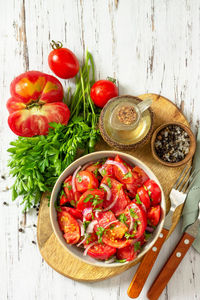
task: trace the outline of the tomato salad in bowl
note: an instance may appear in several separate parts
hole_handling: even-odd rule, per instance
[[[132,262],[143,255],[152,245],[157,237],[162,228],[165,211],[165,201],[163,191],[156,177],[142,162],[131,156],[124,153],[113,151],[103,151],[87,155],[79,159],[73,163],[62,173],[54,187],[51,198],[51,220],[54,231],[62,245],[75,255],[86,262],[103,266],[118,266],[124,263]]]

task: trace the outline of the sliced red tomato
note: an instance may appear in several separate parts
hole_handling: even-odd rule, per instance
[[[131,238],[137,239],[141,237],[144,233],[145,229],[147,225],[147,220],[146,213],[140,205],[136,203],[132,202],[131,204],[127,206],[124,212],[125,215],[127,219],[126,222],[126,223],[129,227],[131,224],[131,217],[133,221],[133,228],[130,232],[130,233],[132,236]]]
[[[82,220],[83,216],[82,217],[82,212],[74,208],[70,207],[62,206],[61,209],[62,211],[66,211],[67,212],[76,219],[78,219]]]
[[[62,196],[61,194],[60,200],[60,204],[61,206],[68,202],[69,202],[69,200],[64,193]]]
[[[66,195],[69,200],[70,201],[75,200],[74,198],[74,194],[72,188],[72,177],[71,175],[65,179],[64,184],[64,190]]]
[[[81,171],[76,175],[75,182],[77,191],[82,192],[84,192],[90,189],[94,189],[98,188],[99,183],[97,179],[94,175],[94,174],[88,171]]]
[[[109,164],[106,164],[106,162],[109,160],[114,160],[112,157],[110,158],[108,158],[105,163],[105,164],[103,164],[103,170],[102,168],[101,174],[103,177],[107,175],[108,176],[114,177],[114,174],[113,165]]]
[[[161,201],[161,192],[160,188],[156,182],[152,180],[147,180],[149,181],[146,181],[144,185],[145,185],[145,186],[149,192],[150,197],[151,201],[151,205],[154,206],[160,203]]]
[[[96,231],[98,227],[101,227],[106,228],[108,224],[112,222],[117,220],[113,212],[111,211],[107,211],[105,212],[100,212],[98,213],[98,217],[96,217],[96,218],[98,222],[99,223],[95,225],[94,230]]]
[[[148,193],[145,189],[144,187],[141,187],[137,189],[136,200],[137,203],[140,204],[142,204],[139,202],[142,202],[146,209],[147,210],[149,209],[150,205],[150,199]]]
[[[87,171],[88,171],[94,174],[95,177],[100,181],[102,178],[98,170],[101,166],[101,165],[100,161],[99,163],[96,163],[89,166],[84,170]]]
[[[117,254],[116,252],[117,259],[123,260],[126,259],[126,261],[130,261],[134,260],[137,256],[137,251],[135,251],[134,245],[130,244],[132,245],[129,245],[123,248],[119,249],[117,249]]]
[[[132,183],[128,183],[127,182],[126,187],[129,192],[129,196],[133,198],[134,198],[137,192],[137,189],[145,183],[149,178],[148,176],[140,167],[136,166],[132,169],[133,180]]]
[[[115,166],[113,166],[114,174],[114,175],[118,181],[119,180],[122,183],[128,184],[132,183],[134,178],[133,177],[132,170],[131,172],[132,167],[127,163],[120,158],[119,155],[117,155],[114,160],[117,162],[118,162],[123,165],[124,165],[124,166],[127,170],[127,174],[123,174],[119,167]]]
[[[117,215],[119,213],[130,203],[130,200],[125,193],[123,188],[123,184],[120,183],[120,182],[109,176],[104,176],[101,182],[102,185],[102,183],[108,185],[111,190],[112,195],[110,200],[106,200],[106,198],[103,203],[103,207],[106,208],[110,206],[113,201],[115,201],[116,197],[118,197],[115,203],[110,209],[111,211]]]
[[[68,212],[64,211],[60,212],[58,212],[58,221],[60,228],[64,233],[64,235],[63,235],[65,239],[68,244],[75,244],[79,241],[80,237],[80,228],[78,223],[75,219],[75,218],[71,216]]]
[[[154,206],[150,207],[149,211],[147,213],[148,224],[155,226],[157,226],[159,222],[161,213],[161,210],[160,205],[156,205],[158,206]]]
[[[104,200],[105,194],[104,190],[102,189],[95,189],[91,190],[88,190],[82,194],[82,195],[79,200],[77,204],[77,209],[81,211],[85,208],[90,207],[97,208],[101,208]]]
[[[116,253],[116,249],[105,244],[101,244],[97,242],[97,243],[88,250],[87,254],[92,257],[96,259],[105,260],[109,259],[110,257]]]
[[[117,248],[122,248],[126,246],[131,243],[127,239],[123,238],[124,234],[128,231],[128,229],[126,225],[120,222],[116,222],[116,223],[111,224],[108,229],[106,228],[103,234],[103,235],[102,239],[104,243],[110,246]]]

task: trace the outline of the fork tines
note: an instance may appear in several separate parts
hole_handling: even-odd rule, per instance
[[[196,178],[197,174],[199,173],[200,169],[197,171],[193,170],[193,171],[190,175],[190,172],[192,168],[192,166],[188,167],[187,164],[181,173],[174,186],[172,187],[175,189],[181,191],[179,192],[187,193],[189,190],[192,184]]]

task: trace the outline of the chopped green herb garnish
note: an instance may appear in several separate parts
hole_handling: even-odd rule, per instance
[[[90,221],[84,221],[83,224],[84,232],[86,232],[87,228],[90,223]]]
[[[122,260],[116,259],[115,258],[115,262],[122,263],[126,262],[126,259],[120,259]]]
[[[128,227],[127,222],[126,224],[127,219],[126,215],[123,213],[118,216],[118,220],[123,223]]]
[[[82,181],[82,177],[78,174],[77,173],[76,178],[78,178],[78,182],[81,183]]]
[[[148,233],[146,232],[144,233],[145,237],[146,242],[152,235],[152,233]]]
[[[136,214],[132,208],[129,209],[130,213],[131,217],[132,217],[136,220],[139,219],[138,215]]]
[[[98,161],[95,163],[93,164],[96,166],[100,164],[100,162]]]
[[[94,198],[94,195],[90,194],[89,193],[83,201],[85,203],[89,202],[90,200]]]
[[[71,200],[70,203],[72,206],[76,207],[76,204],[75,200]]]
[[[98,242],[101,243],[102,243],[102,237],[105,230],[106,229],[102,227],[98,227],[96,233],[98,237]]]
[[[94,172],[95,177],[97,178],[98,174],[98,169],[95,169]]]
[[[111,180],[108,176],[107,181],[109,188],[112,188],[112,185]]]
[[[106,170],[104,168],[101,172],[102,176],[105,176],[106,174]]]
[[[134,251],[136,252],[141,249],[141,242],[137,241],[139,242],[134,243]]]
[[[126,232],[124,235],[127,240],[130,238],[134,238],[135,234],[136,233],[129,234],[131,233]]]
[[[123,178],[124,179],[131,178],[132,177],[132,173],[130,171],[124,175]]]
[[[141,204],[142,204],[142,200],[141,202],[140,198],[138,194],[136,194],[135,199],[136,199],[136,203]]]
[[[61,212],[62,211],[60,206],[57,202],[57,201],[54,202],[54,206],[56,210],[56,211]]]

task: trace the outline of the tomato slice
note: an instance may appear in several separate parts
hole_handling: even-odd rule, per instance
[[[98,240],[97,236],[94,232],[89,234],[88,235],[86,239],[83,243],[83,244],[85,248],[90,244]]]
[[[76,175],[75,182],[77,191],[82,192],[84,192],[88,190],[89,189],[94,189],[98,188],[99,183],[97,179],[94,175],[94,174],[88,171],[81,171]]]
[[[134,260],[137,256],[137,251],[135,251],[134,245],[129,245],[125,247],[120,249],[117,249],[117,251],[116,255],[118,259],[122,260],[126,259],[126,261],[130,261]]]
[[[131,217],[133,220],[133,228],[130,232],[131,236],[132,234],[131,238],[137,239],[141,237],[144,233],[145,229],[147,225],[147,219],[146,214],[142,207],[138,204],[133,202],[131,204],[127,206],[124,212],[124,213],[126,217],[126,223],[129,227],[131,223]]]
[[[123,188],[123,184],[118,181],[115,179],[109,176],[104,176],[101,182],[102,185],[102,183],[107,185],[110,187],[112,195],[110,200],[106,200],[106,198],[103,203],[103,207],[106,208],[110,206],[113,201],[115,201],[116,197],[118,197],[118,198],[115,204],[111,207],[111,211],[117,215],[119,213],[123,210],[124,210],[126,206],[130,203],[130,199],[129,198],[125,193]]]
[[[82,220],[83,218],[81,211],[78,210],[78,209],[70,207],[63,206],[62,205],[61,210],[67,212],[76,219],[78,219]]]
[[[159,204],[161,201],[161,192],[160,188],[156,182],[152,180],[147,180],[149,181],[146,181],[144,185],[145,185],[145,186],[149,192],[150,197],[151,201],[151,205],[153,206]]]
[[[98,227],[103,227],[103,228],[107,227],[108,224],[112,222],[117,220],[115,216],[112,211],[109,211],[105,212],[101,212],[99,213],[97,218],[96,218],[98,222],[99,223],[95,225],[94,229],[96,232]]]
[[[136,166],[135,166],[132,171],[133,179],[132,183],[128,183],[127,182],[126,187],[129,192],[129,196],[133,198],[134,198],[137,192],[137,189],[145,183],[149,178],[148,176],[140,167]]]
[[[147,216],[148,222],[150,225],[157,226],[159,222],[161,213],[161,210],[160,205],[156,205],[158,206],[152,206],[147,213]]]
[[[88,171],[94,174],[95,177],[100,181],[102,179],[101,175],[100,175],[98,170],[101,166],[101,163],[99,162],[96,163],[91,165],[86,168],[85,171]]]
[[[65,179],[64,184],[64,190],[66,195],[69,200],[70,201],[75,200],[74,198],[74,194],[72,188],[72,177],[71,175]]]
[[[77,209],[81,211],[85,208],[90,207],[97,208],[101,208],[104,200],[105,194],[104,190],[102,189],[95,189],[91,190],[88,190],[82,194],[82,195],[79,200],[77,204]]]
[[[96,259],[105,260],[109,259],[110,257],[116,253],[116,249],[105,244],[96,243],[96,244],[89,249],[88,250],[87,254],[92,257]]]
[[[124,234],[128,231],[128,229],[126,225],[120,222],[116,222],[116,223],[111,224],[108,229],[105,229],[102,239],[104,243],[115,248],[122,248],[130,244],[130,240],[128,241],[127,239],[123,238]]]
[[[64,211],[60,212],[58,212],[58,221],[60,228],[64,233],[64,235],[63,235],[65,239],[68,244],[75,244],[79,241],[80,237],[80,228],[78,223],[75,219],[75,218],[71,216],[68,212]]]
[[[133,182],[133,175],[131,170],[132,168],[131,166],[120,158],[119,155],[117,155],[114,160],[125,166],[127,170],[127,174],[123,174],[121,170],[116,166],[113,166],[114,174],[115,178],[121,182],[122,183],[128,184],[129,182],[129,184]]]
[[[148,210],[150,206],[150,200],[147,190],[146,191],[144,187],[141,187],[137,189],[136,200],[136,201],[138,204],[142,204],[142,202],[145,207],[147,211]]]
[[[68,202],[69,202],[69,200],[66,196],[65,194],[62,194],[60,198],[60,204],[61,206]]]

